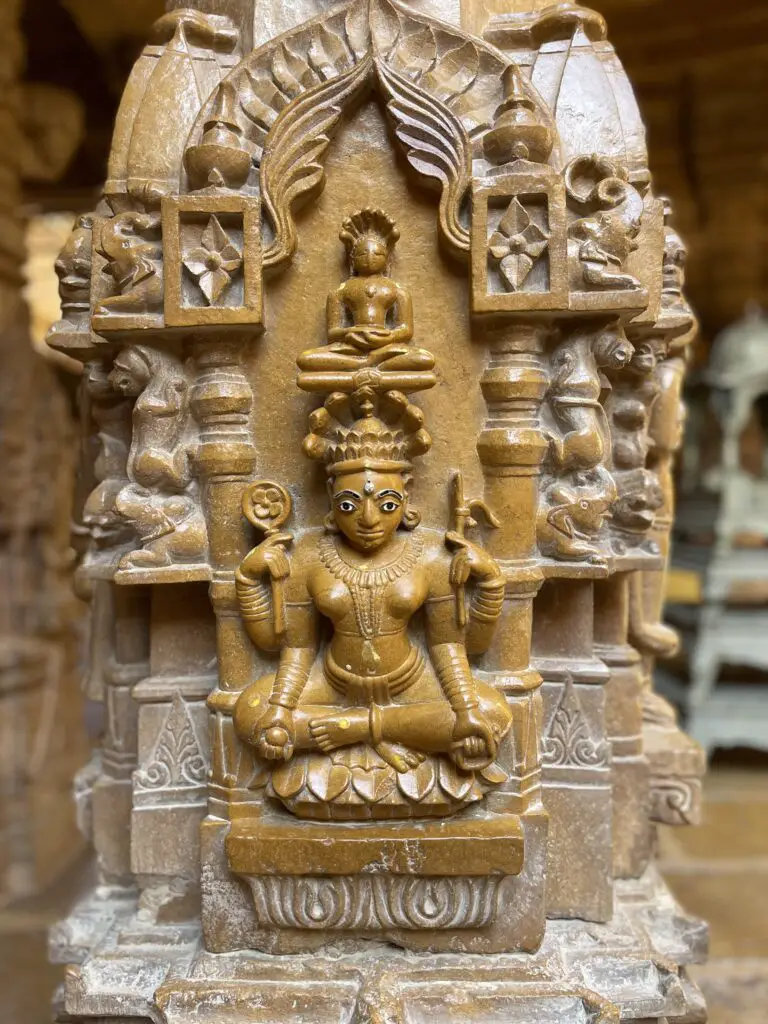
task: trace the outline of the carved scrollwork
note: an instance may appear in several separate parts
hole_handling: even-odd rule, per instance
[[[610,760],[610,744],[603,740],[596,740],[592,735],[571,678],[567,676],[562,696],[542,745],[542,762],[549,767],[603,768],[607,766]]]
[[[294,877],[248,877],[260,925],[284,928],[298,928],[314,930],[450,929],[483,927],[489,923],[494,913],[500,877],[466,878],[427,878],[393,875],[369,876],[362,875],[354,877],[318,878],[310,876]]]
[[[198,789],[204,785],[208,767],[189,709],[180,693],[176,691],[149,760],[134,773],[134,785],[137,791],[147,791],[157,793],[164,790]]]
[[[650,816],[652,821],[673,826],[694,825],[699,823],[701,808],[701,778],[667,777],[651,778],[651,809]]]
[[[234,71],[229,80],[239,100],[237,115],[244,142],[260,171],[262,201],[275,235],[265,248],[264,266],[278,266],[290,258],[298,245],[291,210],[293,203],[318,193],[324,184],[322,160],[343,115],[370,87],[381,91],[398,141],[405,147],[407,159],[414,172],[441,189],[439,218],[442,237],[452,252],[466,257],[469,251],[469,229],[464,222],[463,207],[471,181],[473,150],[492,123],[503,96],[502,77],[509,64],[498,52],[452,27],[425,17],[393,0],[353,1],[307,23],[256,51]],[[521,76],[521,88],[547,130],[553,122],[530,83]],[[213,117],[209,100],[190,139],[198,140]]]

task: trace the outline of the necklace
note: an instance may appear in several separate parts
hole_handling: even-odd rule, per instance
[[[406,541],[403,548],[391,562],[381,566],[352,565],[345,560],[339,549],[335,538],[326,535],[320,542],[319,552],[322,563],[334,577],[344,583],[351,594],[357,627],[363,640],[362,665],[367,675],[376,675],[381,659],[372,642],[380,633],[383,604],[383,592],[386,586],[410,572],[420,560],[423,548],[423,539],[414,536]]]

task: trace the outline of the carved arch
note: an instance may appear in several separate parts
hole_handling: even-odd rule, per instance
[[[259,177],[251,185],[260,191],[263,205],[274,233],[264,250],[264,266],[278,267],[293,257],[298,241],[291,210],[295,201],[319,195],[324,185],[323,160],[345,111],[371,89],[377,89],[385,98],[387,114],[410,166],[423,179],[440,190],[439,224],[448,249],[466,259],[470,246],[469,231],[460,214],[471,181],[473,160],[482,158],[482,137],[491,125],[503,98],[502,74],[511,62],[496,49],[454,27],[420,14],[398,0],[348,0],[323,15],[302,24],[248,55],[227,78],[237,97],[235,116]],[[554,131],[553,117],[524,75],[524,86],[542,121]],[[215,101],[214,95],[204,104],[189,142],[198,142]]]

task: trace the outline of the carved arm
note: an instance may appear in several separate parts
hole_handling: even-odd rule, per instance
[[[472,657],[484,654],[491,645],[502,610],[505,590],[505,579],[500,577],[480,581],[475,587],[470,604],[466,637],[467,654]]]
[[[413,307],[410,293],[398,286],[396,302],[397,323],[390,336],[389,343],[400,342],[406,342],[411,340],[414,332]]]

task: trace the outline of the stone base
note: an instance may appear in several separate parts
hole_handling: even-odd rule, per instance
[[[641,880],[617,882],[614,920],[607,924],[589,924],[579,921],[550,921],[538,953],[509,955],[413,954],[383,944],[361,943],[357,952],[327,948],[312,955],[275,956],[259,953],[214,954],[203,951],[199,935],[160,925],[138,945],[126,944],[125,897],[115,900],[113,926],[103,931],[103,913],[109,901],[102,893],[93,948],[69,969],[57,1016],[61,1022],[127,1024],[222,1024],[339,1024],[343,1022],[394,1024],[437,1022],[503,1022],[513,1024],[618,1024],[619,1020],[663,1024],[705,1024],[706,1014],[701,996],[685,972],[688,965],[703,960],[707,943],[707,926],[681,911],[653,868]],[[70,942],[57,949],[56,935],[87,932],[88,899],[75,909],[65,928],[52,933],[53,957],[67,963],[75,950]]]

